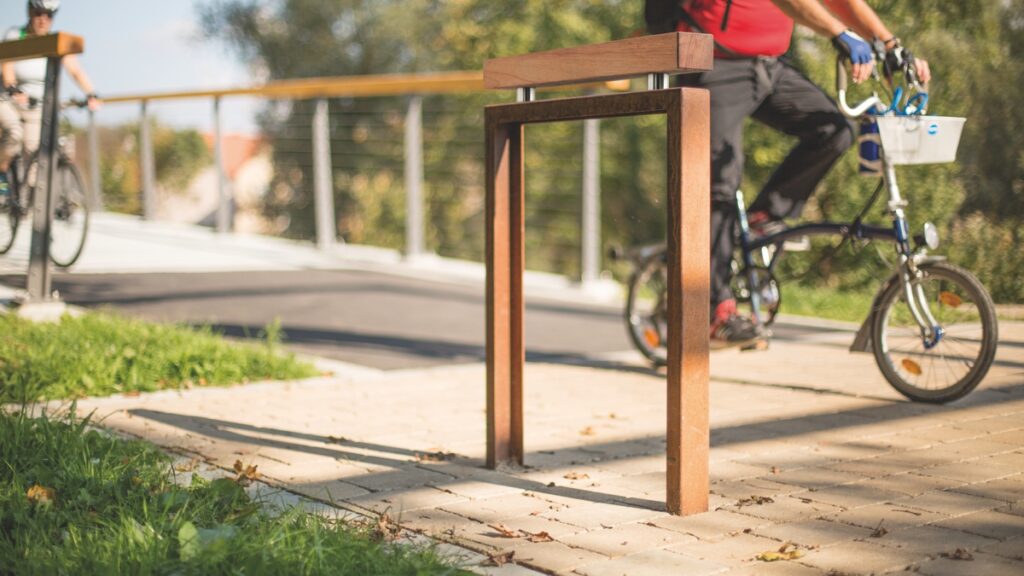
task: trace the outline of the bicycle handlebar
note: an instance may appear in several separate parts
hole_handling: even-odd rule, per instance
[[[843,57],[839,55],[836,62],[836,82],[839,107],[843,114],[849,118],[857,118],[863,115],[873,108],[877,106],[885,107],[884,103],[876,93],[855,106],[850,106],[847,102],[846,94],[848,86],[848,80]]]

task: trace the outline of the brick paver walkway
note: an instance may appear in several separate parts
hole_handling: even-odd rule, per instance
[[[765,353],[718,352],[712,355],[712,511],[685,519],[664,514],[664,379],[637,363],[609,361],[609,368],[529,364],[526,376],[527,469],[491,471],[482,468],[484,444],[484,368],[480,365],[385,373],[366,370],[295,383],[275,383],[78,402],[81,410],[96,410],[106,425],[229,467],[238,459],[256,465],[266,481],[347,509],[391,515],[410,529],[548,573],[585,575],[700,574],[863,574],[910,570],[925,574],[1023,574],[1024,568],[1024,323],[1004,323],[997,365],[979,391],[948,407],[906,403],[885,384],[869,356],[847,354],[848,332],[810,342],[777,342]],[[780,551],[791,558],[768,563],[757,557]]]

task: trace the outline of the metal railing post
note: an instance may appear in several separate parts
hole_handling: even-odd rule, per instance
[[[142,217],[146,220],[154,220],[156,214],[155,181],[155,164],[151,133],[151,129],[148,112],[148,101],[143,100],[141,107],[140,147],[142,170]]]
[[[221,98],[218,96],[213,99],[214,145],[215,161],[217,177],[218,202],[216,212],[216,231],[223,234],[231,231],[232,209],[229,185],[225,171],[223,152],[223,140],[221,116]]]
[[[91,183],[91,189],[89,197],[90,209],[95,212],[103,210],[102,185],[102,179],[100,171],[100,150],[98,140],[98,128],[96,122],[96,114],[94,110],[89,110],[89,115],[88,138],[90,154],[89,155],[89,171]]]
[[[581,252],[581,284],[585,285],[598,280],[600,269],[600,236],[601,232],[600,213],[600,119],[586,119],[584,123],[582,191]]]
[[[332,178],[331,158],[328,120],[328,100],[320,97],[316,102],[312,131],[313,142],[314,200],[317,245],[320,250],[326,250],[333,246],[336,240],[336,230]]]
[[[424,174],[423,161],[422,126],[422,96],[414,95],[409,98],[405,122],[404,145],[406,199],[406,257],[413,257],[423,254],[425,250],[424,229],[423,191]]]
[[[52,268],[50,262],[51,233],[56,193],[54,184],[56,171],[55,151],[58,137],[59,113],[59,90],[61,67],[61,57],[48,57],[45,76],[45,89],[42,106],[41,130],[38,157],[37,185],[32,204],[32,229],[26,285],[30,301],[45,301],[52,300]]]

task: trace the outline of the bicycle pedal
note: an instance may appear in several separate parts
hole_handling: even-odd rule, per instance
[[[766,339],[762,339],[753,342],[742,347],[740,349],[741,352],[754,351],[764,351],[768,350],[770,340]]]
[[[802,236],[795,239],[787,240],[782,244],[785,251],[792,252],[807,252],[811,250],[811,244],[809,236]]]

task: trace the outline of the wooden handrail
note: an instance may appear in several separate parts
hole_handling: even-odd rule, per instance
[[[237,96],[253,96],[269,98],[309,99],[322,97],[371,96],[478,91],[483,91],[483,74],[479,71],[456,71],[450,72],[411,74],[391,74],[339,77],[324,77],[270,82],[264,85],[223,89],[118,95],[103,98],[105,103],[134,102],[140,101]]]
[[[654,73],[681,74],[711,70],[713,60],[713,43],[711,35],[676,32],[619,40],[597,44],[491,59],[484,63],[484,87],[495,89],[554,86],[636,77]]]
[[[84,41],[83,37],[61,32],[59,33],[10,41],[0,42],[0,61],[9,61],[38,58],[61,57],[72,54],[78,54],[84,52]]]

